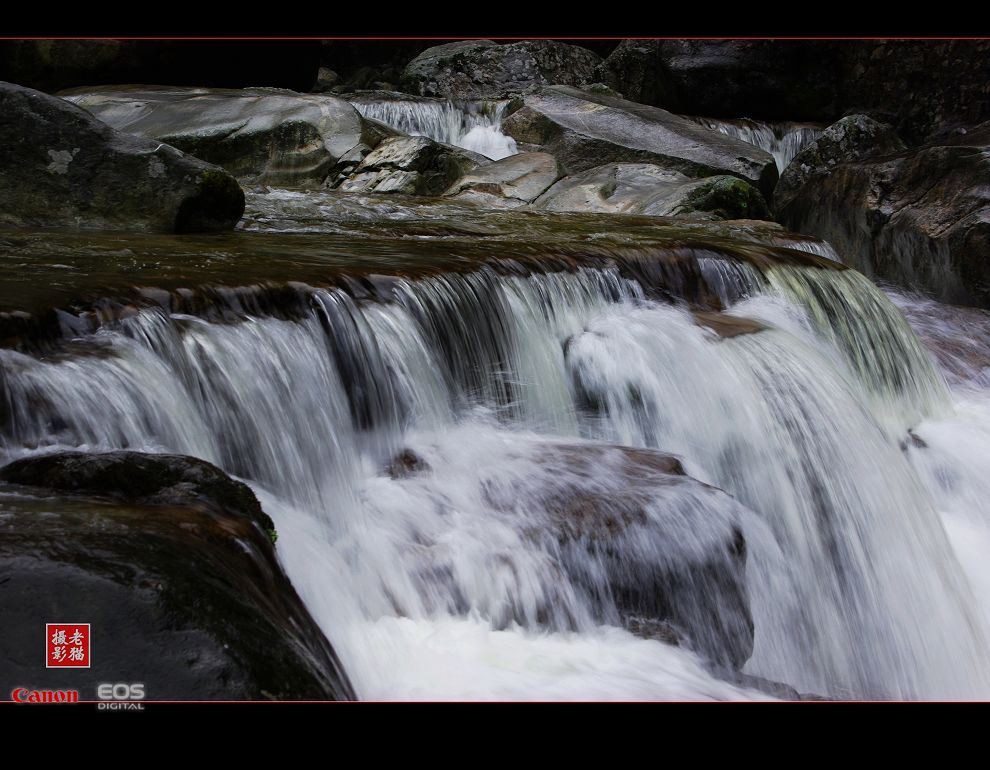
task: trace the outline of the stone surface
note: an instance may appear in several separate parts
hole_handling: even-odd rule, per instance
[[[246,183],[285,186],[320,186],[341,157],[360,143],[373,146],[381,132],[371,127],[349,103],[331,96],[270,89],[231,90],[137,86],[124,86],[93,89],[74,89],[62,95],[120,131],[172,144],[180,149],[222,167]]]
[[[96,700],[96,687],[103,682],[142,682],[149,700],[354,699],[354,693],[331,647],[303,605],[277,561],[267,520],[250,489],[207,463],[191,458],[115,452],[102,455],[63,453],[20,460],[0,469],[4,494],[0,499],[0,594],[7,630],[0,637],[0,686],[66,687],[68,679],[83,699]],[[42,666],[39,629],[64,619],[92,624],[91,668],[67,672]]]
[[[926,291],[945,302],[990,307],[990,190],[986,181],[990,176],[990,122],[959,136],[909,150],[837,162],[828,174],[811,175],[800,188],[788,183],[786,197],[775,206],[779,220],[788,228],[828,240],[849,265],[873,277]],[[806,152],[818,152],[813,144]]]
[[[401,193],[419,195],[441,195],[459,178],[479,167],[491,163],[488,158],[466,150],[436,142],[426,137],[393,137],[384,140],[371,152],[345,177],[338,180],[335,186],[345,192]]]
[[[161,232],[189,232],[232,229],[244,211],[244,195],[236,181],[225,171],[160,142],[119,133],[84,110],[64,100],[12,84],[0,83],[0,226],[139,230]]]
[[[533,201],[559,178],[561,173],[555,157],[546,153],[520,153],[478,168],[468,173],[452,185],[444,194],[459,200],[470,200],[489,205],[521,205]]]
[[[592,79],[593,72],[601,60],[598,55],[582,47],[551,40],[532,40],[503,44],[487,40],[464,40],[440,45],[423,51],[407,65],[402,80],[405,90],[425,96],[470,99],[502,98],[522,93],[544,84],[579,85]]]
[[[759,192],[749,184],[735,177],[719,176],[696,180],[651,164],[614,163],[596,167],[560,180],[534,202],[534,208],[552,211],[619,213],[664,216],[699,214],[725,219],[764,219],[769,217],[766,204]]]
[[[522,107],[504,120],[502,130],[522,144],[537,145],[556,156],[567,174],[574,174],[609,162],[632,163],[650,163],[694,177],[729,174],[750,182],[768,196],[777,180],[777,170],[772,156],[757,147],[705,128],[696,123],[657,108],[638,104],[606,95],[590,93],[566,86],[543,87],[526,96]]]

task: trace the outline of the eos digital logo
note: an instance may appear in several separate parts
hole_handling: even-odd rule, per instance
[[[143,704],[135,701],[142,701],[145,697],[145,685],[141,683],[106,683],[98,685],[97,696],[99,700],[97,706],[98,710],[118,711],[127,710],[135,710],[144,711]]]

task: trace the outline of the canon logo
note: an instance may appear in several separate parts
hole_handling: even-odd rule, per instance
[[[78,691],[74,690],[63,691],[51,690],[32,690],[22,687],[14,689],[11,693],[11,698],[14,703],[77,703],[79,698]]]

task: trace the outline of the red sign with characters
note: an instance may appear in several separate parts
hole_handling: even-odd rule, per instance
[[[73,624],[61,623],[46,624],[46,664],[47,668],[60,667],[67,667],[90,668],[90,624],[84,623]]]

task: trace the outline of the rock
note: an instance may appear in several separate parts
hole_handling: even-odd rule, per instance
[[[493,205],[520,205],[533,201],[562,175],[555,157],[546,153],[520,153],[475,169],[464,176],[450,187],[444,194],[459,200],[473,200]]]
[[[582,47],[551,40],[532,40],[503,44],[487,40],[464,40],[432,47],[422,52],[408,64],[403,75],[403,89],[419,95],[461,99],[498,99],[522,93],[544,84],[578,85],[592,79],[593,72],[601,60],[598,55]]]
[[[879,40],[845,41],[730,40],[623,40],[599,67],[594,78],[624,93],[627,98],[673,111],[712,117],[831,122],[849,113],[862,113],[893,124],[898,134],[914,145],[941,136],[957,126],[975,125],[990,118],[990,40]]]
[[[534,202],[534,208],[552,211],[581,211],[669,216],[699,213],[725,219],[757,219],[770,218],[766,204],[759,192],[749,184],[735,177],[721,176],[693,180],[676,171],[670,171],[652,164],[612,163],[590,169],[558,181]]]
[[[5,685],[27,682],[40,686],[65,684],[66,672],[40,666],[40,630],[46,622],[72,621],[92,624],[91,669],[68,672],[82,699],[96,700],[96,687],[103,682],[142,682],[149,700],[354,699],[354,692],[331,647],[293,589],[276,558],[267,519],[250,490],[207,463],[189,458],[114,451],[108,455],[59,454],[20,460],[0,470],[6,484],[0,507],[0,595],[7,629],[0,639]]]
[[[361,142],[373,147],[381,131],[372,128],[348,102],[330,96],[261,89],[230,90],[136,86],[78,89],[62,94],[116,129],[174,145],[184,151],[221,166],[247,184],[267,184],[279,186],[320,186],[341,157]]]
[[[774,207],[777,212],[786,210],[806,185],[814,185],[830,175],[840,164],[901,151],[907,148],[889,125],[877,122],[867,116],[853,115],[842,119],[827,128],[817,140],[798,153],[782,174],[774,193]]]
[[[524,106],[503,120],[502,130],[520,143],[537,145],[556,156],[567,174],[574,174],[609,162],[630,163],[650,163],[694,177],[729,174],[750,182],[768,196],[777,180],[777,170],[772,156],[757,147],[705,128],[694,122],[656,108],[564,86],[543,87],[524,98]]]
[[[848,264],[870,276],[931,293],[942,302],[990,307],[990,189],[985,182],[990,176],[990,122],[966,134],[913,149],[836,164],[828,176],[813,176],[795,192],[785,187],[786,196],[777,207],[778,218],[785,226],[829,241]]]
[[[340,84],[340,76],[334,71],[326,67],[320,67],[318,73],[316,83],[311,90],[316,93],[327,93],[332,92],[334,88]]]
[[[308,91],[316,81],[321,47],[319,41],[311,40],[101,40],[0,40],[0,79],[48,92],[75,87],[127,83],[147,83],[220,88],[270,87]]]
[[[492,163],[488,158],[470,151],[436,142],[426,137],[392,137],[384,140],[357,165],[349,175],[337,181],[335,186],[346,192],[400,193],[422,195],[441,195],[458,179],[482,165]]]
[[[484,485],[485,500],[497,511],[509,514],[523,510],[535,520],[528,522],[528,532],[550,553],[557,554],[560,568],[574,587],[585,592],[590,605],[598,608],[600,620],[643,628],[664,626],[669,636],[717,664],[739,669],[752,652],[753,630],[745,579],[746,545],[735,517],[740,508],[724,493],[686,476],[678,459],[657,451],[605,445],[544,441],[540,442],[525,480],[503,480],[493,476]]]
[[[58,98],[12,84],[0,83],[0,227],[66,227],[74,229],[143,230],[161,232],[190,232],[232,229],[244,211],[244,195],[238,184],[226,171],[183,153],[169,145],[118,133],[83,109]]]

